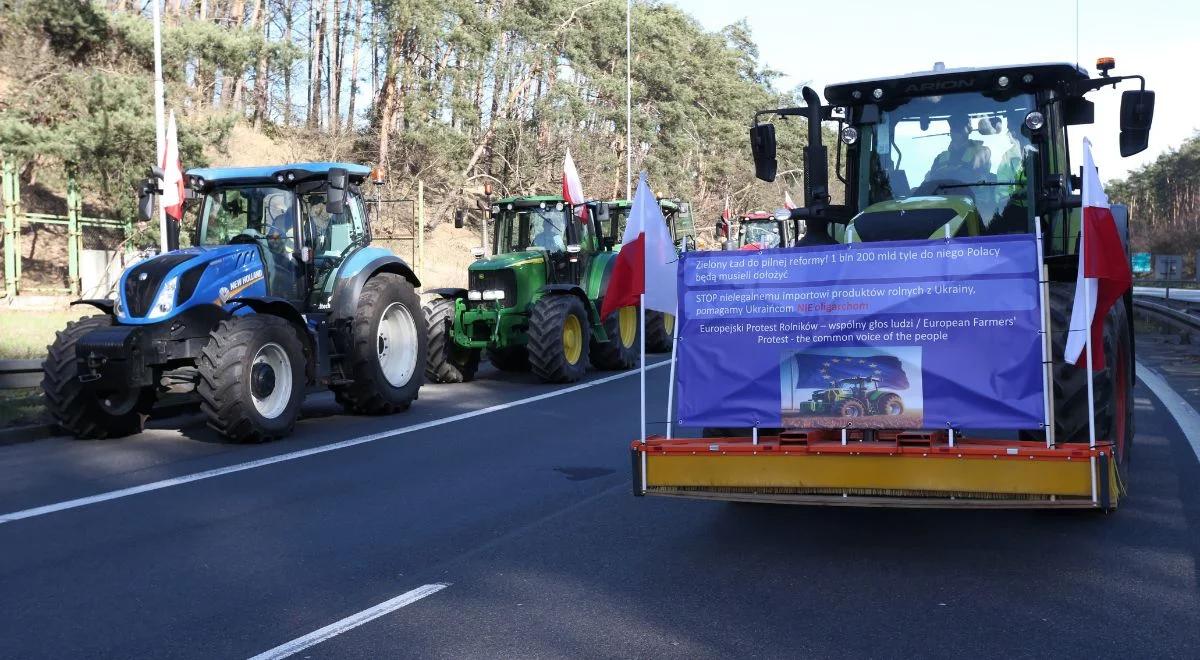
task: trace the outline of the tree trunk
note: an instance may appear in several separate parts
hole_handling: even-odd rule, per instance
[[[319,129],[322,100],[322,66],[324,59],[324,45],[326,26],[326,18],[323,6],[315,2],[310,14],[313,27],[311,40],[313,51],[310,69],[309,91],[310,95],[307,119],[307,124],[310,129]],[[324,2],[324,0],[317,0],[317,2]]]
[[[389,173],[388,166],[390,135],[393,129],[399,96],[397,85],[398,61],[405,49],[407,34],[407,30],[399,26],[392,26],[391,47],[388,52],[379,103],[381,107],[379,127],[379,153],[378,162],[384,167],[384,171]]]
[[[361,47],[360,33],[363,16],[363,0],[355,0],[355,19],[350,42],[351,64],[347,122],[348,127],[353,130],[355,123],[356,98],[359,91],[359,84],[358,77]]]
[[[219,107],[234,107],[233,100],[235,81],[244,78],[245,71],[240,67],[235,70],[223,70],[219,93]],[[232,0],[227,23],[227,27],[232,31],[240,30],[245,16],[245,0]]]
[[[341,15],[341,0],[331,0],[332,7],[327,6],[327,14],[332,22],[329,33],[330,43],[327,55],[327,61],[329,68],[327,79],[328,93],[328,117],[327,124],[331,133],[339,133],[340,116],[341,84],[341,69],[343,57],[343,23]]]

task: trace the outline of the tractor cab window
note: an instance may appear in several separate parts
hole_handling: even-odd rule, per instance
[[[364,211],[360,197],[356,194],[347,195],[346,209],[343,213],[331,214],[326,207],[326,195],[324,191],[308,193],[302,196],[302,209],[309,233],[312,238],[314,254],[318,260],[331,260],[338,261],[363,242],[365,237]]]
[[[622,242],[624,234],[629,218],[631,206],[613,206],[610,210],[610,225],[608,229],[615,238],[615,242],[619,244]]]
[[[768,222],[748,222],[743,224],[742,244],[747,245],[753,243],[764,249],[768,249],[780,247],[781,239],[779,224],[773,220]]]
[[[1016,95],[1006,99],[990,98],[981,93],[961,93],[911,99],[882,112],[879,123],[865,128],[860,158],[859,208],[886,201],[922,197],[957,197],[972,204],[978,210],[985,234],[1031,232],[1029,175],[1037,161],[1037,146],[1032,144],[1023,120],[1036,107],[1032,95]]]
[[[297,299],[302,276],[301,266],[294,256],[297,245],[296,198],[290,189],[271,186],[218,189],[207,193],[198,207],[198,245],[210,247],[232,244],[252,244],[258,246],[265,268],[270,294],[292,300]]]
[[[545,209],[536,207],[507,209],[500,212],[496,222],[497,244],[500,253],[506,253],[533,250],[542,250],[550,252],[564,252],[566,244],[566,225],[568,218],[566,210],[549,206]]]

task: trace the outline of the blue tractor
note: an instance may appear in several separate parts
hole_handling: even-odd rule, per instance
[[[116,437],[139,432],[154,401],[161,393],[196,392],[211,427],[234,441],[264,441],[291,433],[307,386],[327,385],[344,408],[353,413],[386,414],[408,409],[423,382],[427,336],[414,272],[404,260],[372,243],[366,203],[360,188],[372,173],[369,167],[342,163],[303,163],[269,167],[192,169],[184,175],[187,189],[183,230],[170,231],[169,251],[131,266],[121,275],[115,299],[77,301],[104,312],[72,323],[58,333],[45,362],[43,386],[48,408],[59,425],[80,438]],[[139,207],[144,220],[151,214],[159,180],[153,176],[142,186]]]

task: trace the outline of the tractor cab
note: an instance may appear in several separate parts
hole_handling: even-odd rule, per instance
[[[763,211],[755,211],[740,215],[735,221],[723,217],[717,222],[716,231],[718,239],[722,241],[724,250],[759,250],[791,246],[791,222],[777,218],[773,214]]]
[[[694,250],[696,234],[690,203],[682,200],[659,197],[659,205],[677,249],[682,250]],[[620,199],[607,202],[610,212],[609,221],[601,224],[605,235],[613,238],[612,244],[619,244],[625,231],[632,205],[631,200]]]
[[[1094,123],[1094,107],[1085,94],[1136,79],[1141,87],[1122,92],[1120,146],[1123,157],[1145,150],[1153,113],[1154,93],[1145,89],[1142,76],[1111,76],[1114,64],[1110,57],[1099,60],[1100,77],[1093,78],[1074,64],[1039,64],[950,70],[938,65],[932,71],[831,85],[825,89],[826,104],[810,87],[803,90],[806,107],[760,111],[750,132],[758,177],[773,182],[776,172],[774,124],[759,122],[762,115],[807,116],[810,142],[805,149],[805,206],[775,213],[781,219],[807,223],[808,233],[797,243],[803,245],[1023,233],[1033,233],[1036,216],[1045,222],[1048,256],[1074,255],[1078,235],[1080,178],[1068,150],[1070,127]],[[846,191],[844,200],[831,199],[827,164],[832,160]],[[832,159],[822,141],[822,124],[834,124],[838,137]]]

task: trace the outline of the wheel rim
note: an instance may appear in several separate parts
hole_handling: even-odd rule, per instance
[[[576,364],[579,360],[582,353],[582,328],[578,317],[572,315],[568,315],[565,320],[563,328],[562,339],[564,356],[569,364]]]
[[[856,417],[860,416],[860,410],[855,406],[847,406],[844,410],[844,416],[851,417]]]
[[[417,363],[417,331],[413,317],[405,305],[394,301],[384,311],[379,322],[377,340],[377,356],[381,370],[388,383],[394,387],[400,387],[406,384],[415,372]]]
[[[673,336],[674,331],[675,319],[673,314],[663,314],[664,323],[664,327],[665,331],[668,336]]]
[[[886,409],[887,414],[895,416],[902,414],[903,410],[902,405],[896,401],[892,401],[887,404]]]
[[[636,307],[628,306],[619,309],[619,335],[621,343],[626,349],[632,347],[636,338],[638,316]]]
[[[257,351],[251,364],[250,373],[251,398],[257,412],[265,418],[272,419],[280,416],[290,401],[293,387],[291,361],[285,350],[278,344],[272,342],[264,345]]]

